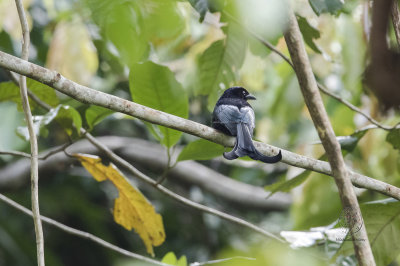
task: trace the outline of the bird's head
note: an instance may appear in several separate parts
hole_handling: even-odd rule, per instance
[[[225,91],[221,97],[222,98],[237,98],[247,100],[256,100],[255,96],[251,95],[247,90],[242,87],[231,87]]]

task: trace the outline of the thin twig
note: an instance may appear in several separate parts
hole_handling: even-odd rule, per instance
[[[192,201],[181,196],[159,184],[157,182],[141,172],[126,161],[122,158],[117,155],[111,150],[100,142],[89,133],[87,133],[86,138],[95,146],[101,151],[105,154],[115,163],[123,167],[129,171],[133,175],[137,177],[143,181],[153,186],[163,193],[183,204],[199,210],[219,217],[229,221],[246,227],[252,230],[265,236],[273,238],[281,242],[286,243],[283,239],[271,233],[266,231],[259,227],[242,219],[238,218],[226,213],[217,210],[203,205]]]
[[[143,261],[157,265],[161,265],[164,266],[169,265],[146,257],[129,251],[121,248],[106,241],[94,235],[87,232],[75,229],[50,218],[46,217],[42,215],[40,218],[43,222],[58,228],[65,232],[82,238],[87,239],[100,245],[111,250],[113,250],[123,255]],[[23,206],[12,200],[0,193],[0,199],[7,204],[16,209],[27,215],[32,216],[32,211],[31,211]]]
[[[359,108],[355,106],[346,100],[337,95],[330,91],[323,85],[317,81],[318,88],[325,94],[329,96],[342,103],[350,109],[358,113],[375,125],[380,128],[386,130],[391,130],[397,127],[395,126],[389,126],[383,125],[374,119],[368,114],[364,112]],[[285,55],[281,52],[273,45],[269,42],[265,40],[256,33],[249,29],[245,26],[240,23],[237,19],[227,12],[225,10],[224,12],[226,15],[245,30],[252,36],[259,41],[265,46],[277,54],[293,68],[293,64],[291,60]]]
[[[360,209],[355,192],[352,186],[348,171],[343,159],[339,142],[338,142],[323,103],[308,57],[296,17],[293,11],[289,9],[289,17],[288,30],[284,35],[288,48],[305,102],[326,152],[339,193],[343,208],[349,210],[349,216],[345,216],[350,229],[360,226],[359,231],[350,230],[353,241],[353,245],[358,262],[361,266],[368,265],[374,266],[375,263],[365,226],[364,224],[357,224],[356,217],[362,218]]]
[[[235,257],[220,259],[216,260],[212,260],[204,262],[196,262],[190,263],[190,266],[198,266],[214,264],[223,262],[227,261],[240,259],[245,260],[250,260],[254,261],[256,260],[255,258],[240,256],[235,256]]]
[[[59,152],[64,150],[69,146],[73,144],[72,141],[71,143],[67,143],[50,151],[44,155],[38,157],[39,160],[45,160],[51,156]],[[27,153],[18,151],[6,151],[0,150],[0,154],[3,155],[21,156],[22,157],[31,158],[31,155]]]
[[[162,186],[156,181],[145,175],[138,170],[126,161],[117,155],[111,150],[95,139],[89,132],[82,128],[81,129],[81,134],[100,150],[106,154],[116,163],[123,166],[127,169],[134,175],[138,177],[149,184],[155,187],[160,191],[167,195],[184,204],[189,206],[200,210],[217,216],[230,221],[237,224],[247,227],[255,231],[264,235],[275,239],[282,242],[286,242],[283,239],[256,226],[244,220],[211,208],[197,203],[189,200],[173,192]],[[64,149],[63,149],[65,154],[68,156],[72,156]]]
[[[400,48],[400,13],[399,9],[398,2],[397,0],[392,0],[391,13],[392,21],[395,34],[398,46],[399,50]]]
[[[37,141],[33,125],[33,121],[28,99],[27,90],[26,77],[21,75],[19,81],[22,104],[29,133],[31,150],[31,192],[32,210],[36,237],[37,259],[39,266],[45,266],[44,253],[44,240],[42,226],[40,218],[39,203],[38,180],[38,148]],[[21,59],[28,60],[29,56],[29,46],[30,42],[29,29],[23,5],[21,0],[15,0],[21,25],[23,38],[22,51]]]
[[[224,146],[233,147],[234,143],[234,138],[228,137],[224,134],[214,129],[199,123],[144,106],[124,99],[83,86],[65,78],[61,74],[23,60],[9,54],[0,51],[0,66],[8,70],[16,72],[36,80],[53,88],[83,103],[88,103],[100,106],[135,117],[142,120],[155,124],[160,125],[199,137]],[[275,155],[280,149],[282,152],[282,162],[297,167],[332,176],[332,172],[329,163],[304,156],[279,148],[267,144],[254,141],[256,148],[265,155]],[[349,170],[351,180],[354,186],[360,187],[375,191],[394,198],[400,200],[400,189],[394,186],[373,178]]]

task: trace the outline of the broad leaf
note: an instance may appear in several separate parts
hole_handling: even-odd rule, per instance
[[[329,12],[331,14],[337,15],[342,8],[343,6],[343,1],[339,0],[309,0],[309,2],[313,10],[318,16],[323,13],[327,13]]]
[[[82,164],[91,175],[99,182],[107,180],[111,181],[118,190],[119,196],[115,201],[113,214],[115,222],[119,224],[128,230],[132,230],[132,228],[139,234],[145,245],[148,253],[154,256],[153,246],[159,246],[164,242],[165,238],[164,228],[161,215],[155,212],[154,208],[138,189],[131,185],[124,175],[121,173],[115,165],[111,163],[107,166],[101,163],[101,159],[97,156],[81,154],[73,154]]]
[[[53,107],[57,106],[59,102],[54,89],[48,86],[34,80],[27,78],[27,85],[28,89],[36,95],[39,99]],[[12,101],[17,103],[18,109],[22,110],[21,98],[20,93],[19,87],[12,82],[11,81],[7,82],[0,82],[0,102],[5,101]],[[32,110],[38,105],[30,99],[30,104]]]
[[[73,108],[69,106],[64,105],[60,105],[53,109],[52,109],[46,114],[42,116],[33,116],[34,128],[36,134],[39,135],[40,133],[43,135],[47,135],[47,131],[45,127],[52,122],[55,121],[61,125],[67,133],[70,136],[74,134],[78,135],[80,134],[80,130],[82,126],[82,121],[79,113]],[[27,127],[17,127],[17,133],[21,136],[27,140],[29,140],[29,133]]]
[[[176,80],[173,73],[166,67],[165,67],[149,61],[142,64],[134,64],[130,70],[129,81],[132,98],[135,102],[158,110],[184,118],[188,118],[188,99],[186,91],[183,88]],[[166,146],[170,147],[176,144],[181,136],[182,132],[174,130],[165,127],[159,126],[158,127],[162,135],[161,143]]]
[[[320,38],[320,32],[315,28],[308,23],[307,19],[301,16],[297,16],[297,20],[302,34],[305,42],[311,49],[317,53],[321,53],[320,49],[318,47],[315,43],[314,40]]]
[[[209,160],[218,156],[222,155],[224,151],[224,147],[215,143],[203,139],[199,139],[197,140],[192,142],[185,146],[182,150],[178,157],[177,161],[192,160]]]
[[[106,37],[114,44],[118,51],[120,60],[129,66],[146,58],[149,50],[149,46],[147,40],[144,36],[143,30],[141,28],[143,25],[143,19],[139,10],[138,7],[130,3],[124,3],[122,4],[113,6],[106,18],[105,31]]]
[[[400,237],[400,202],[391,200],[385,200],[383,201],[373,202],[361,205],[361,210],[368,235],[368,236],[377,265],[389,265],[397,257],[400,252],[400,243],[398,240]],[[342,246],[335,256],[344,255],[346,256],[354,253],[353,247],[351,241],[344,241]]]
[[[393,147],[395,149],[400,149],[400,129],[394,129],[390,131],[389,131],[388,135],[387,133],[386,141],[390,143]]]
[[[103,107],[93,105],[88,108],[88,109],[87,108],[85,113],[86,121],[90,129],[92,129],[95,125],[99,123],[105,118],[115,112],[113,111]]]
[[[227,36],[224,40],[220,40],[215,42],[203,53],[199,59],[198,64],[199,87],[197,93],[203,95],[208,95],[208,107],[211,111],[219,95],[226,89],[234,83],[237,79],[236,75],[243,63],[247,44],[246,40],[243,39],[241,35],[241,29],[236,25],[230,25],[226,30]]]

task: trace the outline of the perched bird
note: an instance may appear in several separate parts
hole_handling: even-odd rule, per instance
[[[230,136],[236,136],[236,140],[235,145],[232,151],[223,153],[223,156],[230,161],[239,157],[248,156],[253,159],[268,163],[277,163],[282,159],[281,150],[276,156],[266,156],[260,153],[255,147],[252,140],[253,132],[255,125],[255,117],[254,112],[251,106],[246,100],[253,100],[257,99],[245,89],[241,87],[231,87],[224,92],[217,102],[213,112],[212,127]]]

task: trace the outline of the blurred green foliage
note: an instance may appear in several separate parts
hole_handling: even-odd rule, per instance
[[[285,61],[263,45],[260,38],[270,42],[288,57],[288,51],[281,34],[285,28],[288,1],[234,0],[84,0],[40,1],[24,1],[31,27],[31,46],[30,61],[58,71],[76,82],[162,111],[210,125],[212,109],[219,95],[229,86],[240,85],[245,87],[259,99],[252,103],[256,114],[255,139],[310,157],[322,158],[324,152],[304,103],[294,71]],[[244,218],[277,234],[283,230],[309,230],[313,227],[322,227],[336,223],[342,210],[334,179],[318,173],[296,169],[279,164],[263,169],[262,165],[228,164],[214,159],[222,154],[224,147],[179,132],[133,119],[96,106],[89,106],[69,98],[38,82],[28,79],[28,88],[53,109],[49,111],[30,101],[38,125],[40,151],[80,138],[79,129],[83,126],[96,136],[111,135],[135,137],[162,144],[172,152],[175,145],[184,145],[177,161],[200,160],[203,164],[237,180],[266,188],[273,192],[283,191],[292,195],[292,204],[289,210],[276,212],[237,206],[190,185],[167,180],[167,186],[185,196],[200,199],[205,204]],[[156,258],[178,266],[215,259],[233,258],[215,265],[353,265],[355,261],[351,244],[326,243],[298,249],[267,240],[238,226],[178,204],[139,182],[139,187],[163,216],[167,237],[165,244],[155,249]],[[368,16],[363,8],[364,1],[310,0],[295,9],[316,79],[330,90],[388,126],[400,121],[397,113],[380,114],[376,99],[364,90],[362,82],[367,56],[368,45],[362,23]],[[94,234],[131,251],[146,254],[138,236],[113,223],[111,206],[117,192],[106,184],[97,184],[77,165],[59,166],[40,174],[40,200],[42,213],[68,225]],[[331,97],[323,96],[328,115],[341,144],[347,164],[357,172],[399,186],[399,150],[400,137],[399,130],[384,131],[380,129],[364,128],[368,121]],[[94,244],[45,225],[46,260],[49,265],[145,265]],[[379,202],[361,205],[375,258],[383,265],[398,265],[400,248],[397,241],[399,232],[398,202]],[[36,265],[32,220],[4,204],[0,205],[0,234],[0,265]],[[17,86],[10,82],[7,74],[0,70],[0,149],[29,151],[29,142],[16,136],[25,125]],[[13,1],[0,0],[0,50],[19,56],[21,37],[18,17]],[[6,191],[7,195],[26,206],[30,205],[29,186],[27,182],[24,186]],[[372,191],[357,190],[361,204],[385,198]],[[18,158],[0,156],[0,170],[14,163]],[[158,171],[137,165],[139,169],[154,178],[158,178]],[[237,256],[251,257],[257,260],[245,259]]]

